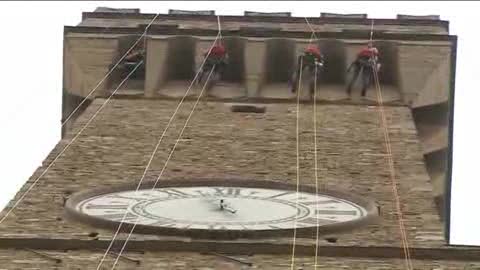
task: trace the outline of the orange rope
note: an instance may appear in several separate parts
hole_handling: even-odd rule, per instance
[[[405,261],[407,269],[414,269],[411,261],[408,241],[404,223],[403,218],[403,214],[401,209],[400,198],[397,188],[397,184],[392,150],[391,147],[391,143],[388,131],[388,125],[385,114],[383,106],[383,98],[381,93],[381,89],[378,77],[378,72],[374,62],[373,71],[374,79],[376,88],[377,100],[380,113],[381,117],[382,124],[387,155],[387,161],[389,168],[390,176],[392,183],[392,188],[393,194],[395,198],[395,203],[398,216],[399,227],[402,240],[403,250],[404,248]]]
[[[316,196],[319,192],[318,171],[318,166],[317,143],[317,134],[316,103],[317,81],[317,74],[318,70],[316,65],[315,67],[314,82],[313,105],[313,114],[314,136],[314,172],[315,182]],[[314,265],[314,269],[316,270],[318,266],[319,239],[319,221],[317,216],[316,232],[315,251]],[[309,41],[309,45],[312,42],[313,38],[318,39],[314,29],[311,25],[305,16],[305,20],[310,29],[312,33]],[[317,211],[319,209],[319,205],[317,202],[316,207]]]
[[[315,161],[314,167],[315,183],[316,195],[318,196],[319,191],[318,170],[318,166],[317,143],[317,132],[316,109],[316,102],[317,80],[317,66],[315,66],[314,88],[313,99],[313,110],[314,132],[314,163]],[[316,270],[317,268],[319,245],[319,220],[317,215],[316,220],[317,224],[316,233],[315,255],[314,264],[314,269]],[[319,202],[317,202],[316,206],[316,210],[318,213],[319,207]]]
[[[385,143],[387,154],[387,161],[389,169],[391,181],[392,181],[392,191],[395,198],[395,203],[398,216],[398,220],[400,233],[403,247],[404,251],[406,268],[409,269],[414,269],[411,260],[407,234],[403,220],[403,214],[401,209],[400,198],[397,188],[397,184],[391,143],[388,130],[388,122],[387,122],[383,105],[383,97],[381,92],[381,88],[378,76],[377,65],[376,61],[374,61],[372,66],[375,85],[377,97],[377,101],[381,118]],[[370,43],[373,39],[373,34],[374,20],[371,20]]]

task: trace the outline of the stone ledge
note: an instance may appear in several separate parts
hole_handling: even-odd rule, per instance
[[[236,112],[253,113],[265,113],[266,111],[266,107],[252,104],[236,104],[231,106],[230,108],[232,112]]]
[[[266,243],[259,240],[254,242],[238,241],[234,242],[222,241],[172,241],[150,240],[130,240],[125,249],[126,252],[143,252],[147,251],[156,252],[218,252],[228,254],[271,254],[282,255],[291,254],[291,243]],[[109,247],[111,239],[103,240],[54,239],[40,238],[0,238],[0,248],[7,249],[24,249],[59,250],[105,249]],[[356,258],[400,259],[404,258],[404,251],[403,247],[389,247],[383,246],[369,247],[318,245],[318,256],[334,257],[341,258],[345,257]],[[468,248],[447,247],[443,248],[409,248],[411,259],[422,260],[448,260],[477,262],[480,261],[480,249],[476,248]],[[310,244],[296,243],[296,256],[315,256],[315,244]],[[124,243],[124,239],[116,239],[111,248],[121,248]]]

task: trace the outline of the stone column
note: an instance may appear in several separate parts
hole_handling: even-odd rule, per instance
[[[266,44],[264,40],[247,40],[245,48],[245,75],[247,94],[248,97],[254,97],[258,94],[261,87],[264,82],[265,77],[266,59]]]
[[[67,80],[66,90],[71,93],[78,96],[85,97],[95,89],[95,91],[91,98],[105,95],[109,80],[111,80],[111,76],[104,79],[108,72],[110,66],[118,53],[118,40],[112,38],[92,39],[81,37],[66,37],[65,46],[67,46],[65,58],[65,63],[69,65],[65,70],[67,73],[63,75]],[[103,83],[99,84],[103,80]]]
[[[154,97],[161,86],[165,83],[167,73],[166,66],[167,59],[168,53],[168,40],[164,39],[148,38],[147,41],[146,59],[145,80],[145,97]]]

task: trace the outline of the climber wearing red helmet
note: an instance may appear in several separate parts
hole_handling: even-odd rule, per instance
[[[294,93],[297,91],[298,81],[298,74],[300,74],[300,68],[303,74],[304,70],[308,70],[311,78],[310,81],[310,94],[313,99],[314,84],[314,80],[318,79],[320,72],[321,68],[323,68],[324,64],[324,58],[318,46],[313,44],[309,44],[305,49],[303,55],[299,56],[298,59],[296,71],[293,75],[290,84],[291,91]],[[318,77],[314,78],[316,73]],[[314,70],[317,69],[317,71]]]
[[[374,70],[375,67],[377,73],[381,65],[378,62],[378,58],[379,52],[377,48],[373,46],[373,42],[369,41],[366,47],[362,48],[358,54],[356,59],[350,66],[347,70],[348,73],[353,67],[354,73],[348,85],[347,89],[347,93],[350,97],[353,84],[357,79],[361,71],[363,70],[362,75],[362,85],[361,96],[364,97],[368,88],[370,85]]]
[[[145,71],[145,51],[142,43],[138,43],[134,48],[130,50],[128,54],[124,57],[118,65],[118,70],[120,71],[120,75],[121,79],[126,78],[131,72],[130,79],[138,79],[144,77]],[[114,68],[113,63],[110,68],[110,69]]]
[[[321,59],[322,57],[319,47],[316,45],[310,45],[304,50],[305,54],[309,54],[313,56],[317,59]]]
[[[216,42],[212,48],[208,51],[204,53],[205,61],[202,69],[201,69],[197,83],[201,83],[204,76],[210,72],[213,67],[214,69],[214,73],[221,76],[225,69],[227,64],[228,56],[226,49],[222,42]]]
[[[210,52],[210,57],[217,57],[221,58],[225,56],[226,54],[226,50],[223,44],[219,43],[216,43],[212,48]],[[204,55],[208,54],[208,52]]]

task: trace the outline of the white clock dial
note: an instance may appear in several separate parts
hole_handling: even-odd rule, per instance
[[[75,210],[85,215],[114,222],[120,222],[125,217],[124,222],[131,224],[136,223],[144,226],[186,229],[223,230],[250,230],[255,231],[300,228],[322,226],[348,222],[360,219],[367,215],[367,209],[355,203],[328,195],[303,192],[298,193],[298,204],[296,203],[297,193],[291,190],[280,190],[261,188],[209,186],[199,186],[197,187],[174,187],[126,191],[115,192],[99,195],[82,200],[75,206]]]

